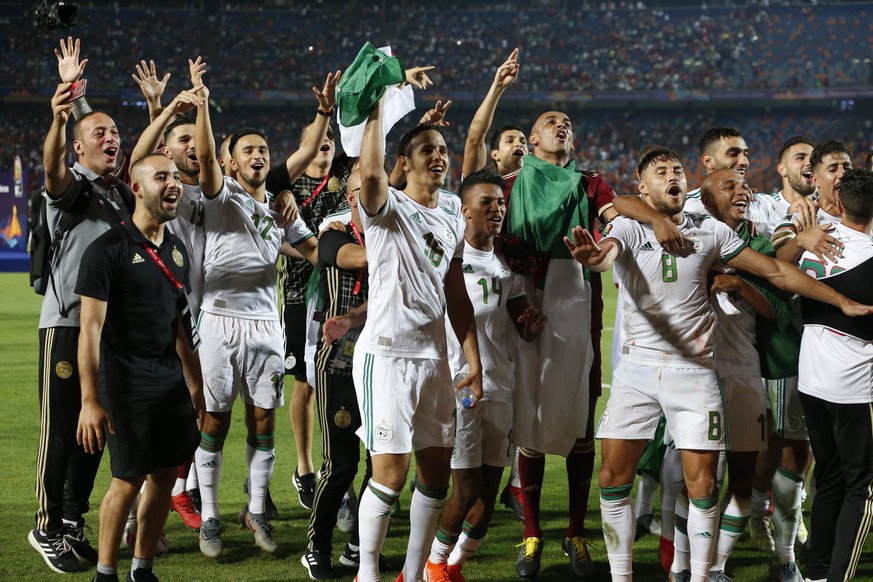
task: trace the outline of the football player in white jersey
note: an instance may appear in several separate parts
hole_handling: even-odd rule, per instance
[[[707,129],[699,141],[700,161],[707,175],[719,169],[730,168],[744,176],[750,164],[749,156],[750,152],[748,146],[739,129],[718,126]],[[684,210],[691,213],[706,214],[706,210],[702,202],[699,187],[687,193]]]
[[[852,168],[851,153],[843,142],[835,140],[816,145],[810,157],[813,179],[818,191],[817,213],[806,212],[802,209],[783,224],[778,227],[772,238],[773,245],[777,250],[777,258],[795,263],[804,251],[810,251],[825,263],[838,261],[843,245],[828,232],[832,225],[841,221],[838,199],[842,176]]]
[[[660,250],[652,229],[635,221],[621,217],[608,226],[599,246],[582,227],[573,229],[573,241],[564,239],[574,258],[590,269],[604,270],[614,263],[625,291],[623,311],[625,341],[619,366],[614,372],[609,402],[600,423],[597,436],[602,442],[602,461],[600,473],[601,510],[613,582],[632,580],[632,548],[635,526],[630,494],[636,467],[647,441],[652,438],[662,413],[666,418],[667,425],[681,454],[689,500],[688,532],[690,544],[690,571],[671,573],[673,579],[705,582],[710,571],[712,548],[719,517],[715,474],[719,453],[725,446],[724,408],[715,370],[712,334],[716,320],[708,301],[706,280],[709,269],[719,261],[767,279],[780,288],[801,293],[840,307],[848,315],[861,315],[873,312],[873,307],[860,305],[802,275],[797,268],[754,252],[724,224],[707,217],[693,217],[683,212],[687,184],[683,167],[676,154],[665,148],[649,148],[638,166],[642,199],[651,207],[669,217],[693,246],[691,250],[674,254]]]
[[[369,317],[355,348],[353,374],[363,423],[358,432],[372,456],[373,477],[361,498],[359,510],[360,563],[357,579],[361,582],[379,581],[378,557],[386,535],[390,514],[405,483],[413,450],[417,461],[416,487],[410,508],[410,533],[405,564],[399,580],[419,580],[448,489],[454,433],[455,402],[447,356],[444,317],[446,313],[470,367],[468,374],[458,386],[470,386],[477,398],[482,398],[482,373],[473,308],[468,297],[462,271],[464,237],[458,198],[441,190],[449,169],[449,155],[444,139],[433,126],[420,125],[401,138],[399,164],[407,179],[404,192],[390,187],[384,169],[385,151],[381,101],[366,121],[360,160],[361,183],[360,202],[367,241],[370,293],[369,312],[377,317]]]
[[[271,537],[273,529],[265,514],[265,496],[275,462],[275,409],[283,404],[284,359],[282,350],[284,337],[278,307],[276,262],[282,245],[288,243],[314,263],[316,259],[317,242],[299,217],[284,230],[277,225],[277,217],[268,204],[265,182],[270,166],[269,148],[263,134],[251,128],[236,131],[229,142],[230,166],[237,172],[238,180],[223,177],[217,159],[209,112],[208,90],[203,87],[195,128],[195,141],[205,213],[206,247],[204,262],[205,279],[199,326],[207,357],[204,362],[210,371],[204,381],[208,413],[201,428],[202,439],[195,455],[202,498],[200,550],[209,557],[217,557],[222,551],[217,497],[224,441],[229,430],[232,405],[238,394],[244,399],[248,432],[246,454],[249,467],[249,496],[243,520],[253,533],[257,545],[266,553],[274,553],[278,547]]]
[[[781,567],[793,562],[795,539],[804,544],[806,536],[802,513],[802,483],[797,485],[797,475],[806,475],[811,457],[806,429],[797,390],[796,359],[799,354],[799,334],[793,334],[789,346],[783,346],[783,363],[791,359],[789,376],[783,377],[764,377],[765,395],[768,400],[768,449],[759,454],[752,494],[751,518],[749,523],[752,545],[761,550],[774,552],[775,565]],[[789,213],[804,212],[812,216],[816,211],[817,205],[812,196],[816,191],[810,158],[815,144],[803,136],[793,136],[783,143],[776,168],[782,179],[783,190],[769,196],[759,194],[754,198],[760,202],[758,215],[750,206],[749,217],[756,224],[759,234],[770,238]],[[797,507],[797,520],[786,520],[776,516],[771,520],[768,511],[772,489],[774,514],[783,514],[788,508]]]
[[[455,448],[452,457],[453,494],[448,501],[426,564],[427,580],[458,579],[462,565],[481,545],[491,519],[503,470],[513,460],[512,431],[512,393],[515,383],[512,349],[516,334],[526,341],[533,341],[541,333],[547,318],[540,310],[527,304],[522,276],[512,272],[506,262],[495,252],[494,239],[501,231],[506,210],[503,194],[504,180],[487,167],[465,177],[460,187],[461,209],[466,221],[463,269],[466,287],[475,311],[483,376],[483,398],[475,408],[457,404]],[[450,368],[454,377],[467,372],[466,361],[458,343],[447,330]]]
[[[725,581],[725,563],[749,520],[756,461],[768,443],[766,401],[762,379],[766,363],[767,377],[772,378],[769,351],[781,350],[791,341],[782,330],[794,331],[795,312],[791,309],[789,296],[773,288],[765,281],[739,273],[717,273],[710,288],[712,305],[718,320],[715,333],[715,361],[724,397],[729,442],[727,451],[728,489],[724,496],[718,539],[710,580]],[[753,234],[745,216],[752,193],[741,175],[730,169],[722,169],[707,175],[701,186],[701,196],[706,208],[713,217],[731,228],[753,249],[769,256],[776,255],[767,238]],[[780,524],[792,551],[787,556],[780,551],[780,560],[773,574],[784,582],[799,582],[800,575],[795,564],[793,549],[802,473],[794,471],[784,484],[781,480],[774,481],[774,497],[783,502],[787,488],[796,494],[788,504],[776,504],[783,511],[775,514],[780,522],[786,517],[790,524]],[[786,476],[784,467],[779,477]],[[677,572],[685,568],[672,568]]]
[[[810,440],[816,461],[814,472],[816,494],[812,504],[807,564],[807,580],[848,580],[854,577],[873,518],[873,495],[869,484],[873,481],[873,390],[870,379],[873,363],[873,318],[848,319],[828,306],[803,299],[804,328],[800,353],[799,388]],[[843,255],[834,262],[823,263],[814,253],[807,251],[801,256],[801,269],[834,288],[866,301],[871,295],[869,282],[873,272],[873,172],[866,170],[850,170],[843,175],[838,202],[841,220],[831,233],[844,244]]]

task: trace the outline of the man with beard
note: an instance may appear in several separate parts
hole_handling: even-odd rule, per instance
[[[205,211],[206,248],[204,262],[204,294],[198,331],[204,339],[203,360],[206,412],[201,441],[195,456],[202,498],[200,549],[208,557],[218,557],[222,551],[217,497],[224,442],[230,426],[232,404],[239,393],[245,402],[248,435],[246,453],[249,469],[249,494],[244,520],[253,533],[257,545],[266,553],[274,553],[278,548],[272,537],[273,528],[265,514],[265,497],[275,461],[275,409],[283,404],[284,367],[281,349],[283,333],[278,311],[276,264],[282,244],[287,242],[312,262],[316,261],[316,241],[299,217],[287,229],[278,227],[276,214],[269,208],[265,182],[270,166],[269,149],[264,135],[256,129],[246,128],[236,131],[229,142],[230,166],[237,172],[238,180],[223,177],[217,159],[209,112],[208,90],[203,87],[195,128],[195,146],[200,167],[200,181]]]
[[[600,473],[601,511],[613,582],[626,582],[632,578],[632,546],[635,526],[630,494],[637,464],[647,441],[653,437],[662,413],[680,451],[690,500],[688,527],[692,568],[679,579],[702,582],[709,576],[713,541],[719,517],[715,476],[719,454],[726,442],[724,410],[714,366],[713,332],[716,321],[708,300],[705,275],[717,261],[767,279],[782,289],[801,293],[839,307],[848,315],[867,315],[873,308],[861,305],[803,275],[796,268],[753,251],[723,223],[684,212],[686,181],[683,167],[674,151],[660,147],[647,149],[637,168],[644,202],[674,222],[694,247],[674,254],[657,250],[655,232],[639,222],[622,218],[608,226],[599,246],[587,231],[577,226],[564,242],[575,259],[590,269],[605,270],[615,262],[624,291],[624,344],[619,366],[614,373],[610,398],[596,434],[602,443],[602,463]]]
[[[157,581],[151,569],[168,508],[178,465],[191,456],[198,442],[197,421],[203,410],[202,378],[196,353],[197,340],[186,296],[189,263],[183,242],[164,229],[165,223],[175,218],[182,186],[174,163],[161,154],[150,154],[131,167],[132,190],[139,201],[130,220],[109,230],[91,244],[82,258],[76,290],[81,295],[81,331],[78,357],[83,399],[76,439],[88,453],[99,453],[107,441],[110,450],[112,478],[100,509],[100,540],[96,582],[117,582],[118,548],[128,510],[144,481],[149,483],[138,510],[139,528],[128,582]]]
[[[813,213],[803,207],[787,221],[778,227],[772,238],[773,245],[777,250],[777,257],[792,263],[796,263],[804,251],[812,252],[824,263],[837,261],[842,249],[842,244],[828,232],[832,224],[839,223],[841,219],[838,203],[839,190],[842,177],[848,170],[852,169],[851,154],[843,142],[835,140],[816,145],[810,156],[810,160],[814,183],[818,191],[817,208]]]

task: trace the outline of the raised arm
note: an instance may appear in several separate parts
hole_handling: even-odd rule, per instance
[[[62,83],[74,83],[80,80],[89,59],[80,60],[80,39],[73,39],[70,35],[65,43],[64,39],[60,39],[60,51],[55,48],[54,53],[58,61],[58,72]],[[84,95],[73,101],[71,113],[74,119],[79,119],[92,111]]]
[[[504,63],[497,69],[495,77],[489,90],[475,114],[470,124],[465,145],[462,173],[465,177],[483,168],[487,164],[488,156],[486,141],[487,134],[491,126],[498,102],[504,91],[518,79],[519,65],[517,61],[519,49],[516,47]]]
[[[384,169],[385,155],[384,134],[382,123],[383,104],[381,99],[376,107],[370,114],[366,123],[361,149],[360,161],[361,187],[359,198],[359,203],[366,213],[371,216],[378,214],[386,204],[388,193],[388,180]]]
[[[215,198],[223,186],[223,176],[216,155],[216,148],[209,111],[208,89],[204,85],[200,85],[201,89],[199,95],[201,101],[197,108],[197,116],[195,126],[195,149],[200,169],[200,183],[202,193],[208,198]]]
[[[73,107],[69,100],[71,83],[60,83],[51,101],[53,117],[51,126],[44,142],[43,159],[46,190],[55,198],[62,196],[69,186],[73,178],[72,174],[65,161],[67,151],[66,140],[66,125]]]
[[[200,85],[190,90],[182,91],[147,127],[141,135],[131,155],[130,166],[143,157],[156,151],[160,144],[165,129],[173,120],[175,116],[192,110],[198,106],[201,100],[198,96],[205,86]]]
[[[107,302],[83,295],[81,299],[80,332],[78,347],[78,367],[81,390],[81,408],[76,435],[77,441],[87,453],[96,453],[103,449],[105,441],[103,425],[107,425],[109,431],[114,434],[114,429],[104,408],[100,405],[98,397],[98,373],[100,357],[100,343],[107,310]]]
[[[154,121],[162,111],[161,98],[172,73],[167,73],[161,78],[158,77],[154,61],[152,60],[147,63],[144,59],[139,64],[135,64],[137,73],[131,76],[140,88],[146,100],[149,109],[150,121]]]
[[[343,74],[339,70],[334,73],[329,73],[321,90],[313,86],[312,90],[316,97],[318,104],[315,120],[306,132],[298,150],[288,157],[285,163],[290,182],[296,181],[303,173],[306,168],[315,158],[327,134],[330,120],[336,104],[336,88]]]
[[[761,292],[752,285],[736,275],[723,273],[719,273],[714,276],[710,286],[710,293],[715,294],[721,292],[738,296],[747,302],[758,315],[770,320],[776,320],[776,315],[771,305]]]
[[[839,308],[848,316],[858,316],[873,313],[873,307],[862,305],[849,299],[832,288],[808,276],[795,266],[783,261],[770,258],[747,247],[726,263],[732,267],[752,273],[766,279],[779,288],[832,305]]]

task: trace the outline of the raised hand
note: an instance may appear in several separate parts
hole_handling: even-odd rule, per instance
[[[71,83],[65,82],[59,84],[53,97],[51,103],[54,121],[62,126],[66,124],[71,114],[73,105],[70,99],[70,93]]]
[[[320,91],[317,87],[313,86],[312,90],[318,101],[318,109],[325,112],[332,111],[336,103],[336,88],[342,76],[342,72],[338,70],[334,73],[328,73],[323,87]]]
[[[194,109],[198,106],[202,104],[204,98],[201,95],[206,89],[204,85],[200,85],[189,90],[185,90],[179,93],[170,104],[167,109],[171,111],[173,115],[185,113]]]
[[[61,50],[54,49],[54,53],[58,61],[58,69],[60,77],[63,83],[73,83],[80,78],[89,59],[79,61],[80,51],[80,39],[73,39],[71,35],[65,43],[64,39],[60,39],[60,46]]]
[[[441,100],[438,100],[433,108],[426,112],[422,117],[419,123],[426,123],[440,127],[446,127],[450,126],[450,122],[444,120],[448,109],[453,104],[451,100],[446,101],[444,105]]]
[[[172,73],[167,73],[159,80],[154,61],[150,60],[148,64],[143,59],[140,64],[136,64],[137,74],[132,74],[132,77],[138,85],[147,101],[154,102],[159,102],[168,81]]]
[[[494,80],[494,87],[504,90],[513,84],[517,80],[519,72],[519,65],[517,61],[519,50],[517,47],[504,63],[497,69]]]
[[[192,88],[202,84],[202,77],[206,71],[206,63],[203,61],[201,56],[198,56],[195,61],[188,59],[190,80]]]
[[[617,247],[612,244],[602,247],[597,244],[590,232],[580,226],[575,226],[571,233],[573,237],[572,241],[566,236],[563,238],[564,242],[574,259],[590,270],[600,272],[604,270],[610,266],[617,255]]]
[[[428,77],[427,72],[434,69],[434,66],[427,66],[423,67],[415,67],[405,70],[405,82],[416,87],[421,90],[425,90],[429,85],[433,85],[433,81]]]

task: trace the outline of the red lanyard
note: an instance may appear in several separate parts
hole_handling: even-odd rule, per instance
[[[301,206],[306,207],[319,195],[326,185],[330,177],[329,172],[322,180],[311,195],[302,202]]]
[[[141,243],[141,245],[146,251],[165,275],[178,290],[184,290],[184,285],[174,276],[166,265],[159,256],[153,247],[149,246],[145,243]]]
[[[362,236],[359,230],[356,225],[352,221],[348,224],[350,224],[354,237],[356,241],[360,246],[365,247],[365,244]],[[362,280],[364,273],[364,269],[360,268],[357,277],[353,291],[353,296],[357,296],[359,293],[361,288]]]

